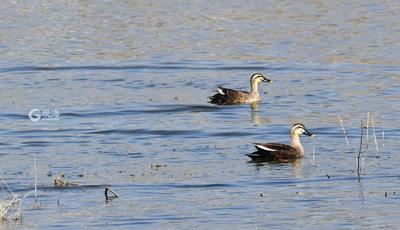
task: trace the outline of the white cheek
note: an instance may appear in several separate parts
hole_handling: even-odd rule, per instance
[[[304,133],[306,131],[302,129],[298,129],[300,130],[297,130],[297,134],[300,135]]]

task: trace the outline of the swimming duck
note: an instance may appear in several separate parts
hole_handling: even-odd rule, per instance
[[[266,78],[260,73],[255,73],[250,77],[250,81],[251,91],[249,92],[236,90],[220,87],[216,89],[217,94],[209,97],[211,103],[221,105],[226,105],[239,104],[257,102],[262,100],[258,92],[258,84],[261,82],[270,82],[272,81]]]
[[[304,150],[300,142],[299,136],[302,134],[309,136],[316,136],[308,131],[304,125],[300,123],[297,123],[292,126],[291,133],[291,145],[282,144],[278,143],[267,143],[263,144],[259,143],[255,143],[256,151],[250,154],[246,154],[252,159],[253,162],[263,162],[268,161],[283,162],[287,162],[290,160],[294,160],[300,158],[304,156]]]

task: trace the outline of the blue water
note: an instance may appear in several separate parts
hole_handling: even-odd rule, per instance
[[[14,193],[23,195],[33,190],[34,178],[34,154],[37,160],[38,205],[32,193],[23,200],[21,212],[24,221],[17,223],[11,220],[0,224],[1,228],[42,229],[194,229],[360,229],[395,228],[400,225],[398,206],[399,157],[397,152],[400,133],[398,103],[399,98],[400,52],[398,45],[400,30],[399,3],[390,1],[385,3],[313,2],[226,2],[212,3],[200,1],[175,4],[164,2],[97,1],[92,3],[63,1],[53,2],[9,2],[0,9],[0,136],[1,186],[7,184]],[[253,142],[275,142],[290,143],[289,135],[291,124],[301,122],[318,135],[315,139],[301,138],[306,154],[303,159],[287,164],[251,164],[246,154],[254,151]],[[256,105],[217,106],[206,103],[217,85],[248,91],[248,78],[254,72],[261,72],[274,81],[261,86],[263,101]],[[361,177],[357,176],[356,158],[360,141],[360,121],[368,124],[368,140],[364,129]],[[48,120],[31,121],[27,115],[32,109],[57,111],[59,115]],[[77,185],[69,188],[55,188],[53,180],[62,173],[66,180]],[[120,196],[112,201],[105,202],[104,190],[107,185]],[[349,141],[347,146],[338,116],[342,117]],[[7,200],[11,192],[1,190],[0,200]]]

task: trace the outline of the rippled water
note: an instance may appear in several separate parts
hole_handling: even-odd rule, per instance
[[[323,2],[223,1],[216,3],[202,1],[180,2],[136,1],[6,1],[0,9],[0,143],[1,177],[15,193],[24,194],[32,190],[34,179],[34,153],[37,157],[38,207],[35,207],[33,193],[23,200],[23,223],[1,223],[0,228],[47,229],[115,228],[162,229],[286,229],[359,229],[396,228],[399,224],[399,158],[398,151],[400,131],[399,119],[400,35],[400,5],[397,1]],[[302,122],[317,135],[317,139],[301,138],[307,154],[305,158],[290,164],[252,164],[245,154],[254,151],[252,142],[277,141],[288,144],[290,127],[295,122]],[[218,85],[247,90],[249,75],[259,71],[274,80],[272,84],[262,86],[263,102],[257,105],[219,106],[208,104],[207,99]],[[360,120],[366,121],[368,111],[370,119],[368,139],[364,135],[362,176],[358,178],[355,169],[360,136]],[[59,111],[58,119],[31,121],[27,116],[32,109]],[[62,173],[71,182],[80,186],[64,189],[54,188],[53,179]],[[117,199],[105,203],[104,189],[107,185],[120,195]],[[338,115],[342,117],[349,139],[349,146],[345,141]],[[372,127],[373,120],[378,147],[377,153]],[[9,194],[3,191],[0,199],[6,199]]]

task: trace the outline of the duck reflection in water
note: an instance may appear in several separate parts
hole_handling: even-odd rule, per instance
[[[260,116],[260,112],[259,109],[260,103],[258,102],[254,102],[250,104],[251,111],[250,112],[250,116],[251,122],[255,124],[256,125],[261,125],[269,123],[271,123],[270,119],[266,117]]]

